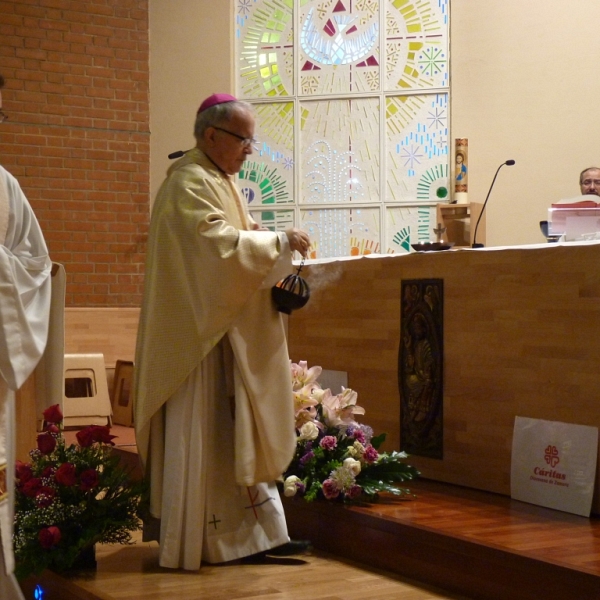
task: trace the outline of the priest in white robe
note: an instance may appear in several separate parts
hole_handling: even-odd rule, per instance
[[[136,350],[134,389],[134,417],[139,454],[150,482],[150,512],[159,532],[160,566],[198,570],[202,561],[216,564],[280,547],[289,541],[282,505],[274,482],[288,466],[295,449],[294,416],[290,369],[284,324],[271,299],[271,286],[292,272],[292,251],[306,255],[310,242],[306,232],[293,228],[281,233],[261,230],[251,217],[232,179],[252,151],[254,128],[253,107],[226,94],[216,94],[206,99],[198,111],[194,130],[197,146],[172,165],[154,203],[149,234],[144,293]]]
[[[12,543],[14,502],[15,428],[15,393],[33,371],[43,353],[47,341],[51,291],[51,270],[52,266],[41,230],[34,214],[16,179],[0,166],[0,598],[4,600],[21,600],[23,596],[13,575],[14,559]],[[6,117],[1,109],[2,97],[0,92],[0,123]],[[0,75],[0,89],[5,82]]]

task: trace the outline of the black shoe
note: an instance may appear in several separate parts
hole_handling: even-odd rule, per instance
[[[271,549],[264,551],[264,553],[270,556],[278,556],[282,557],[307,554],[311,552],[313,548],[311,542],[306,540],[290,540],[289,542]]]

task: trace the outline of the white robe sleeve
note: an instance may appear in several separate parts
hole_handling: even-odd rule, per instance
[[[0,189],[0,203],[0,214],[8,214],[7,228],[4,239],[0,239],[0,374],[10,389],[17,390],[32,372],[44,351],[47,339],[51,292],[51,262],[41,230],[34,214],[18,183],[10,174],[0,167]]]

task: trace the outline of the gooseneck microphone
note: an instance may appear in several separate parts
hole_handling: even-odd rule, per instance
[[[497,170],[495,174],[490,187],[477,221],[473,237],[473,241],[472,248],[480,248],[484,247],[484,244],[476,242],[476,238],[478,226],[485,209],[497,176],[501,168],[506,165],[511,166],[515,164],[515,160],[509,159],[500,165]]]

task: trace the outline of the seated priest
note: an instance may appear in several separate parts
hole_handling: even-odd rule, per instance
[[[581,193],[583,195],[593,195],[600,196],[600,168],[596,167],[589,167],[582,171],[580,175],[579,181]]]

